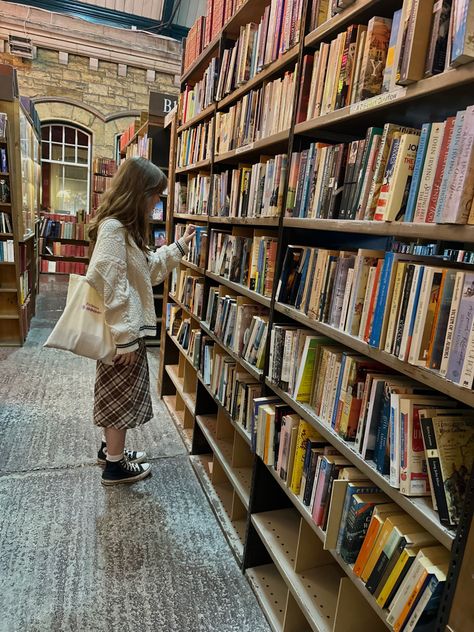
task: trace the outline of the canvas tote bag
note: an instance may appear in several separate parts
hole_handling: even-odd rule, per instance
[[[60,318],[49,337],[44,346],[68,351],[81,356],[96,360],[101,360],[107,364],[113,364],[113,358],[116,353],[116,348],[112,338],[110,330],[105,320],[105,311],[104,302],[95,289],[89,284],[84,276],[72,274],[70,276],[66,306]]]

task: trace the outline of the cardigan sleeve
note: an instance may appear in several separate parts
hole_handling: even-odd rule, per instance
[[[103,299],[105,308],[105,319],[110,328],[112,336],[117,348],[117,354],[129,353],[138,349],[139,332],[134,330],[130,317],[130,289],[127,274],[127,257],[125,228],[116,220],[107,220],[100,227],[96,244],[86,276],[87,280],[96,290]]]
[[[148,263],[150,272],[152,286],[159,284],[165,279],[172,269],[176,267],[183,256],[188,253],[189,248],[183,238],[168,246],[163,246],[157,250],[149,254],[148,259]]]

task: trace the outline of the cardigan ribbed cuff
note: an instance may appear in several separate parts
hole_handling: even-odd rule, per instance
[[[189,252],[189,247],[186,242],[184,238],[180,238],[179,240],[175,242],[175,243],[183,257],[184,256]]]

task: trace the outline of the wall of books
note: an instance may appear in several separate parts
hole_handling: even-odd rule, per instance
[[[195,244],[165,285],[166,300],[159,390],[190,453],[191,462],[233,549],[275,631],[445,629],[454,590],[458,555],[469,533],[474,451],[474,309],[474,205],[474,3],[463,0],[428,2],[360,0],[226,3],[209,0],[206,16],[193,27],[186,42],[180,98],[171,149],[168,240],[179,238],[189,221],[197,226]]]

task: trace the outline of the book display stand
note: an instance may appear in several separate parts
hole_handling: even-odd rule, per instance
[[[308,505],[276,468],[270,453],[275,440],[255,427],[259,398],[265,396],[269,417],[279,405],[284,415],[297,416],[317,432],[318,440],[335,449],[343,467],[354,466],[375,490],[404,515],[412,530],[423,530],[432,546],[451,551],[457,529],[442,522],[430,495],[403,494],[373,459],[355,447],[355,440],[343,437],[325,416],[282,380],[273,379],[276,343],[275,327],[318,337],[345,357],[367,358],[398,378],[411,378],[421,390],[407,391],[447,397],[462,409],[474,407],[474,391],[421,364],[413,363],[331,322],[328,315],[316,319],[290,301],[280,300],[282,287],[288,280],[288,253],[300,246],[304,256],[312,257],[314,249],[333,249],[336,256],[357,255],[360,249],[409,254],[414,267],[431,264],[471,272],[472,262],[461,257],[452,263],[438,255],[449,248],[465,252],[474,248],[474,225],[466,224],[395,221],[303,215],[304,201],[298,200],[300,215],[295,217],[288,202],[309,175],[294,156],[313,151],[315,141],[325,147],[362,141],[371,125],[383,129],[387,123],[417,128],[452,117],[473,104],[474,63],[465,63],[305,120],[301,115],[308,58],[356,24],[368,26],[375,15],[386,21],[415,2],[364,0],[335,3],[341,10],[312,30],[315,9],[327,3],[305,0],[293,22],[279,25],[297,42],[231,91],[209,104],[202,96],[209,84],[208,68],[224,64],[236,39],[248,37],[247,24],[258,25],[276,3],[246,1],[240,5],[192,62],[189,55],[181,80],[181,102],[171,128],[167,238],[171,243],[189,222],[197,226],[196,244],[164,286],[167,308],[163,313],[159,391],[190,454],[191,462],[240,566],[246,574],[273,630],[286,632],[406,629],[402,612],[381,607],[376,591],[371,591],[336,546],[340,522],[333,524],[335,488],[324,528],[316,522]],[[269,172],[269,163],[274,177],[267,210],[247,217],[252,188],[243,183],[245,174]],[[256,124],[249,103],[260,89],[276,91],[264,103],[270,114],[285,98],[287,111],[276,114],[281,125],[258,119],[272,133],[252,136]],[[261,243],[257,272],[240,268],[222,249],[252,250],[256,243]],[[440,607],[432,614],[434,630],[447,621],[454,590],[448,572]],[[288,371],[297,371],[302,355],[287,356]],[[465,542],[468,531],[465,517],[459,523],[458,538]],[[250,339],[239,340],[243,319],[249,317],[246,333]],[[233,173],[240,170],[237,193],[230,185]],[[427,256],[428,242],[435,242],[437,258]],[[182,118],[191,98],[194,116]],[[450,573],[460,560],[453,550]],[[287,156],[286,169],[278,162],[282,154]],[[214,89],[219,91],[220,73],[216,73]],[[224,320],[227,308],[235,320]],[[287,81],[283,89],[272,82]],[[245,110],[248,119],[238,119]],[[474,492],[468,485],[467,498]]]

